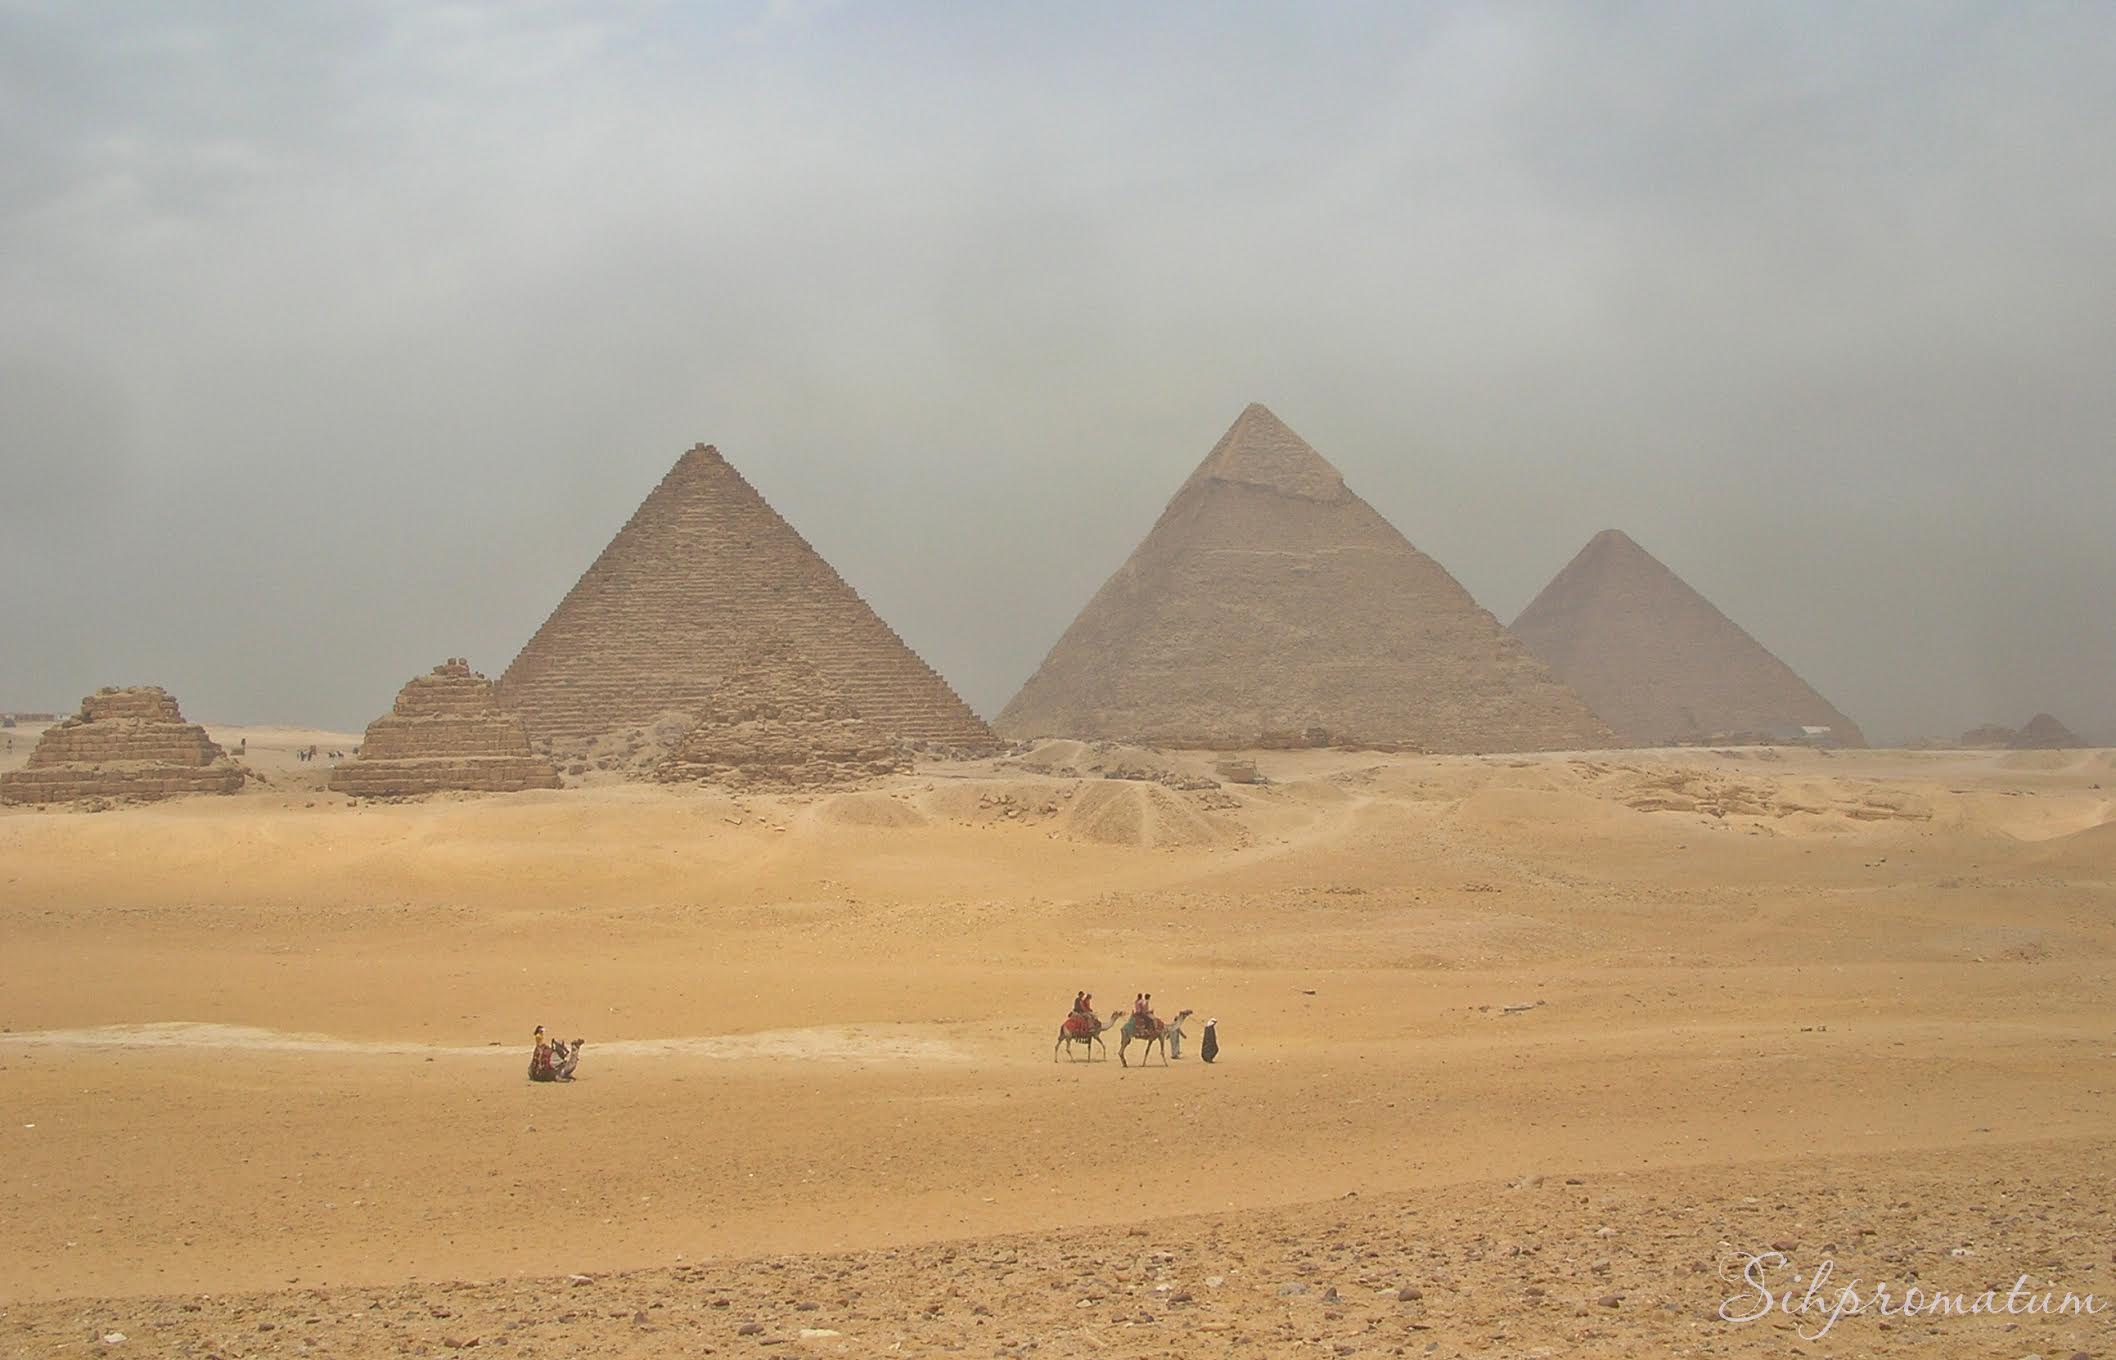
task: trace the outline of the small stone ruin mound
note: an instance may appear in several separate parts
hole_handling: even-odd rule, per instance
[[[2070,749],[2082,746],[2082,740],[2061,722],[2048,713],[2038,713],[2018,732],[2009,744],[2015,749]]]
[[[242,786],[245,772],[197,725],[184,722],[176,699],[159,687],[104,688],[84,699],[79,714],[46,730],[23,768],[0,776],[0,803],[27,804],[99,799],[152,800],[187,793],[232,794]]]
[[[911,769],[905,748],[862,717],[847,698],[789,646],[768,646],[755,653],[749,663],[706,704],[694,726],[653,772],[661,782],[703,782],[739,789],[796,790],[847,784]]]
[[[391,712],[370,723],[356,758],[337,765],[328,782],[332,790],[358,797],[407,796],[447,791],[508,792],[561,786],[552,763],[532,753],[521,719],[498,708],[490,681],[472,670],[464,659],[452,658],[428,674],[414,678],[399,691]]]

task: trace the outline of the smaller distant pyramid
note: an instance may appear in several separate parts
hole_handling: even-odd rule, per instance
[[[355,758],[337,765],[328,781],[331,790],[355,796],[378,797],[415,795],[446,791],[505,792],[559,787],[560,779],[550,762],[532,753],[521,719],[498,708],[491,683],[460,658],[451,658],[426,675],[415,677],[401,689],[390,712],[371,723]]]
[[[2082,741],[2064,724],[2048,713],[2038,713],[2016,733],[2008,744],[2014,749],[2070,749],[2082,746]]]
[[[908,770],[911,764],[902,746],[860,716],[854,705],[790,644],[776,640],[753,648],[733,679],[702,707],[698,722],[654,770],[655,779],[665,782],[705,782],[738,789],[791,790],[845,784]]]
[[[1647,746],[1741,739],[1795,740],[1837,746],[1864,746],[1859,728],[1763,646],[1623,532],[1611,529],[1594,537],[1515,620],[1511,631],[1629,744]]]
[[[0,776],[0,804],[52,803],[101,798],[148,801],[188,793],[232,794],[240,788],[245,774],[199,726],[183,721],[177,701],[160,687],[107,687],[83,699],[79,714],[45,731],[23,768]]]
[[[1959,748],[1971,749],[2007,748],[2013,746],[2021,736],[2020,730],[2000,724],[1986,723],[1963,733],[1957,741]]]

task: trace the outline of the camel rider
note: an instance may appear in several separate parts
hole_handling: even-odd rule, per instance
[[[1072,1005],[1071,1014],[1080,1016],[1084,1011],[1086,994],[1082,991],[1076,991],[1076,996]]]
[[[529,1072],[530,1079],[534,1081],[551,1081],[556,1079],[552,1046],[546,1037],[544,1027],[538,1024],[533,1035],[533,1049]]]

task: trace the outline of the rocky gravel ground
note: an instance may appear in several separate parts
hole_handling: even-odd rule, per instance
[[[1230,1355],[1407,1356],[1994,1356],[2065,1360],[2116,1354],[2116,1143],[2072,1141],[1886,1157],[1573,1175],[1557,1168],[1498,1183],[1085,1230],[1061,1237],[1022,1235],[847,1254],[727,1260],[600,1276],[312,1288],[257,1294],[62,1300],[0,1309],[0,1352],[14,1356],[443,1356],[476,1350],[512,1356],[939,1355],[1074,1357]],[[2067,1292],[2093,1296],[2094,1314],[2046,1312]],[[1781,1305],[1751,1321],[1728,1321],[1760,1311],[1766,1287]],[[1891,1312],[1876,1308],[1874,1285],[1886,1284]]]

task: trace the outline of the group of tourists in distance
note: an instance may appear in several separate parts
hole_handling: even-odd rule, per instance
[[[1163,1020],[1154,1013],[1151,993],[1137,993],[1129,1016],[1113,1011],[1106,1022],[1096,1013],[1091,992],[1077,991],[1071,1011],[1062,1026],[1053,1049],[1054,1062],[1061,1047],[1071,1059],[1074,1045],[1087,1045],[1091,1061],[1098,1047],[1108,1056],[1100,1035],[1121,1023],[1119,1053],[1120,1063],[1129,1067],[1126,1051],[1131,1043],[1138,1040],[1146,1044],[1145,1055],[1150,1057],[1156,1045],[1161,1046],[1164,1064],[1172,1057],[1178,1059],[1185,1038],[1183,1024],[1194,1013],[1186,1008],[1171,1019]],[[1206,1021],[1200,1055],[1206,1063],[1213,1063],[1220,1053],[1215,1019]]]

